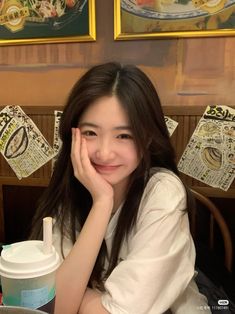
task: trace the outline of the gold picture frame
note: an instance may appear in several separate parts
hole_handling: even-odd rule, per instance
[[[57,43],[75,42],[96,41],[96,25],[95,0],[39,0],[0,0],[0,46],[9,45]]]
[[[204,37],[227,36],[235,36],[235,0],[185,0],[114,0],[114,40],[120,40],[166,38],[189,37]]]

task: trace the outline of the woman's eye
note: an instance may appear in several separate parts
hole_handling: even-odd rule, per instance
[[[85,130],[87,131],[83,131],[81,132],[83,136],[89,136],[87,137],[91,136],[95,136],[97,134],[95,132],[90,130]]]
[[[133,139],[132,135],[128,134],[121,134],[117,136],[119,137],[117,138],[122,139]]]

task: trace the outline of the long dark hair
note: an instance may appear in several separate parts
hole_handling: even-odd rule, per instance
[[[108,276],[117,264],[120,248],[124,239],[135,224],[139,205],[143,192],[150,175],[150,167],[164,167],[178,174],[175,159],[174,151],[171,145],[168,132],[159,98],[155,88],[146,74],[136,67],[131,65],[122,66],[118,63],[113,62],[95,66],[86,72],[78,81],[72,89],[63,112],[60,127],[60,134],[63,144],[59,154],[49,186],[40,200],[38,209],[34,218],[31,238],[40,238],[42,234],[41,222],[43,217],[48,216],[56,217],[61,229],[62,238],[66,233],[75,243],[78,226],[82,227],[89,213],[92,203],[91,195],[86,189],[74,176],[70,158],[71,142],[71,127],[77,127],[81,115],[87,107],[101,97],[115,95],[127,112],[138,152],[142,157],[139,165],[132,175],[125,202],[121,210],[115,231],[112,247],[109,266],[105,276]],[[104,277],[102,273],[106,254],[105,242],[103,242],[90,280],[100,283]]]

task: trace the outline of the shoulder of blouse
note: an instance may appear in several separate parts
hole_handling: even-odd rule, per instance
[[[186,193],[185,188],[182,182],[178,176],[171,171],[167,169],[163,168],[152,168],[151,171],[152,174],[146,186],[141,200],[140,207],[140,212],[148,210],[164,210],[165,213],[177,210],[186,210]]]
[[[174,193],[176,189],[180,193],[185,193],[185,188],[180,178],[172,171],[165,168],[157,167],[155,167],[150,169],[150,177],[147,183],[145,188],[144,193],[151,191],[157,185],[160,187],[167,187],[172,188],[172,189]]]

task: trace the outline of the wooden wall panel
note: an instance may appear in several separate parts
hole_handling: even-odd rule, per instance
[[[95,64],[115,60],[125,63],[133,63],[143,68],[149,74],[158,90],[163,106],[185,105],[192,106],[205,106],[216,102],[222,104],[233,104],[235,97],[235,69],[234,65],[235,37],[211,38],[193,38],[120,41],[113,41],[113,1],[107,0],[99,0],[96,5],[97,17],[97,38],[96,42],[50,44],[7,46],[0,47],[0,104],[10,104],[15,103],[26,106],[43,105],[62,105],[71,87],[84,70]]]

